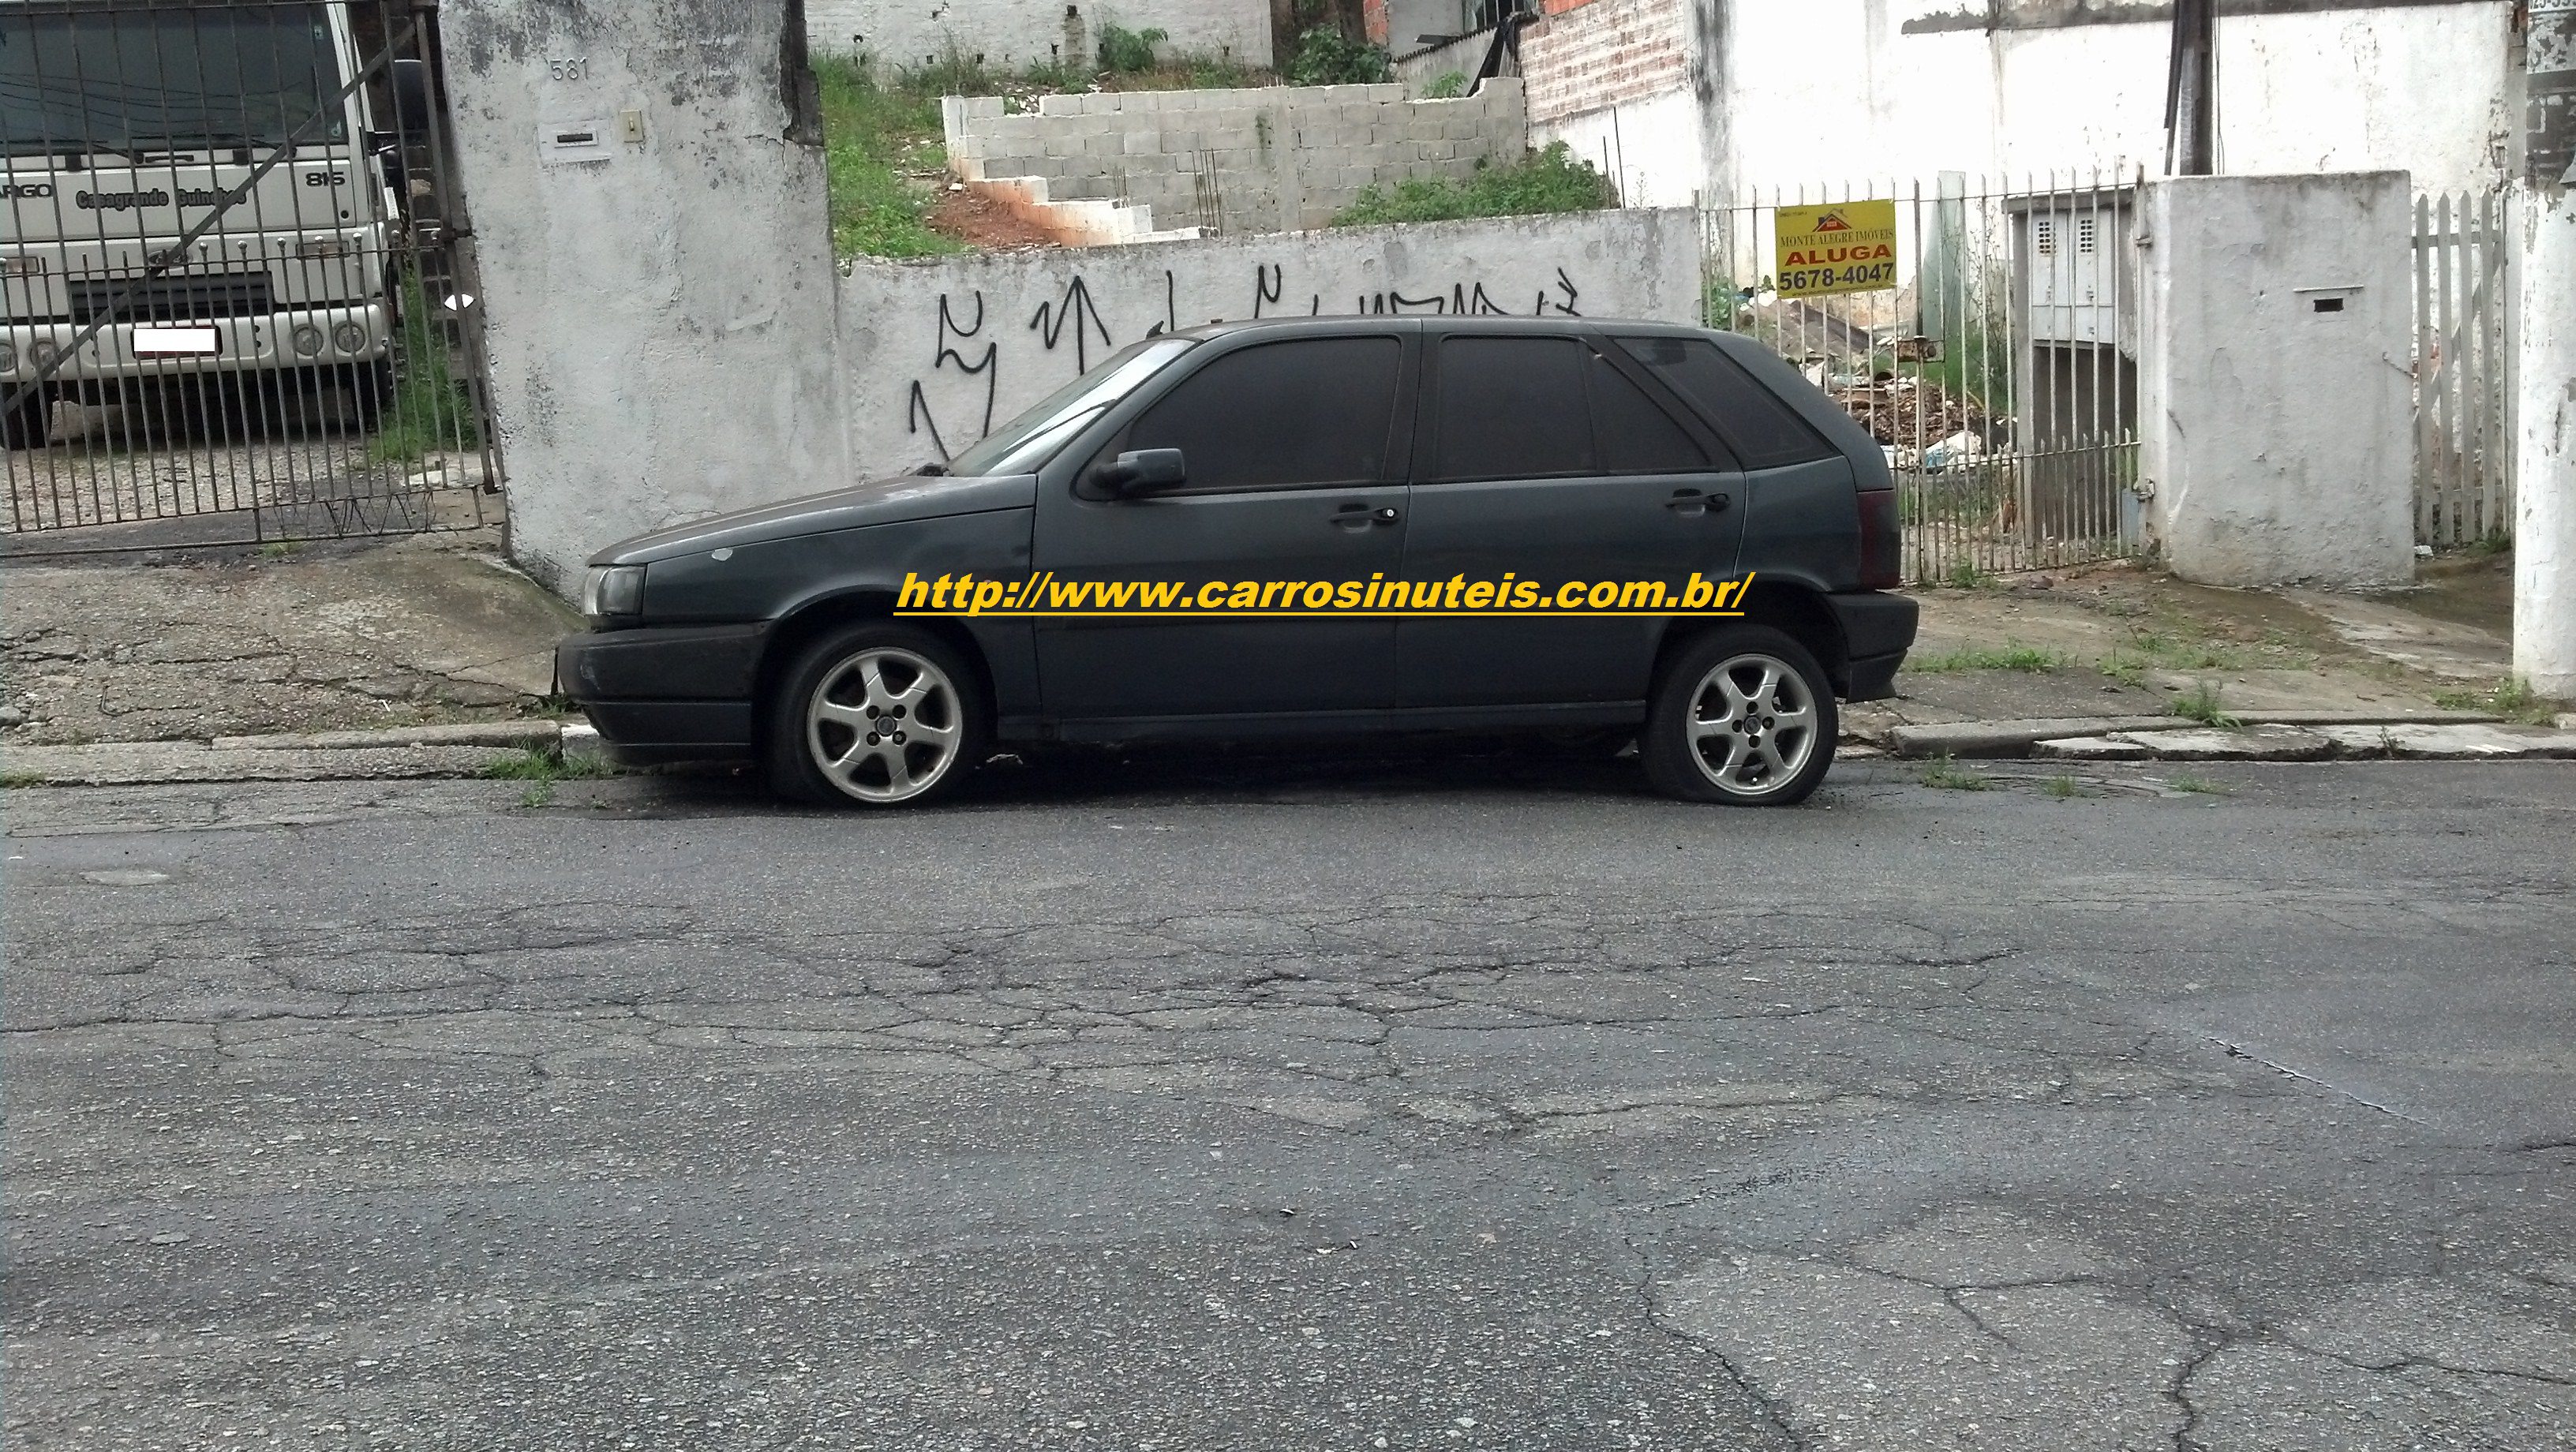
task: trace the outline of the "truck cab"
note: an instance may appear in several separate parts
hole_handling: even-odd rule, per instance
[[[222,375],[265,375],[311,394],[328,381],[370,403],[388,386],[393,322],[389,264],[401,210],[386,165],[398,153],[373,130],[347,3],[285,3],[220,7],[137,3],[133,0],[0,0],[0,136],[7,170],[0,180],[0,397],[10,448],[41,445],[52,400],[119,401],[139,388]]]

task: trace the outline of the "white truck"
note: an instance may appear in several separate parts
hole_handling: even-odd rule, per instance
[[[0,140],[5,142],[5,206],[0,206],[0,397],[9,448],[42,445],[52,400],[121,401],[149,388],[250,374],[309,398],[332,386],[378,401],[389,384],[399,206],[387,172],[399,159],[398,139],[373,132],[348,3],[190,3],[178,0],[0,0]]]

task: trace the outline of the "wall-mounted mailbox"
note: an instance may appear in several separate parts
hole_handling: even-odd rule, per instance
[[[2315,314],[2333,314],[2345,312],[2364,289],[2357,284],[2294,289],[2295,294],[2302,299],[2308,311]]]
[[[539,153],[542,164],[552,166],[613,160],[616,133],[604,118],[542,122],[539,132]]]

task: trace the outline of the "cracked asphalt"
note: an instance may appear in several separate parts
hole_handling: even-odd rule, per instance
[[[1807,809],[1744,813],[1651,799],[1624,768],[1540,752],[1081,759],[998,774],[952,808],[869,818],[787,812],[726,781],[447,782],[7,792],[5,1442],[23,1448],[905,1448],[2552,1449],[2576,1439],[2576,765],[2212,766],[2191,790],[2143,765],[2080,776],[1997,768],[1989,791],[1936,790],[1896,763],[1846,763]]]

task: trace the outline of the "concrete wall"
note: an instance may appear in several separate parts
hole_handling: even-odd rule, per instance
[[[462,176],[478,233],[495,413],[508,471],[512,553],[559,592],[577,587],[582,558],[601,545],[648,527],[795,492],[846,473],[821,153],[789,136],[799,128],[782,77],[784,6],[777,0],[660,0],[654,7],[567,6],[543,0],[448,0],[442,26]],[[552,138],[585,129],[614,137],[623,112],[640,119],[643,140],[565,149]]]
[[[1699,281],[1695,217],[1680,209],[1502,219],[1069,251],[986,254],[911,262],[857,261],[840,281],[852,456],[860,472],[889,471],[958,452],[1115,349],[1156,331],[1255,316],[1454,311],[1697,320]]]
[[[2192,177],[2150,182],[2142,208],[2141,468],[2154,535],[2177,576],[2211,584],[2254,586],[2300,581],[2349,586],[2392,585],[2411,580],[2413,560],[2410,381],[2412,199],[2406,173],[2377,172],[2275,177]]]
[[[1065,59],[1068,40],[1077,42],[1085,64],[1096,59],[1100,32],[1112,23],[1134,32],[1160,28],[1169,34],[1166,51],[1225,56],[1246,64],[1268,68],[1273,60],[1268,0],[1078,0],[1069,7],[1065,0],[806,0],[807,30],[816,53],[863,54],[886,66],[917,67],[952,53],[983,57],[986,64],[1015,69]]]
[[[1408,101],[1403,84],[1081,94],[1041,97],[1036,114],[1005,115],[1003,98],[953,98],[944,105],[945,138],[951,165],[968,180],[1041,177],[1050,202],[1114,199],[1151,207],[1155,228],[1198,225],[1220,232],[1273,232],[1320,226],[1368,187],[1418,178],[1467,176],[1480,161],[1517,161],[1526,146],[1526,119],[1518,81],[1497,78],[1470,96],[1444,101]]]
[[[1702,189],[1712,197],[1746,186],[1924,180],[1950,169],[1999,180],[2037,173],[2162,167],[2169,24],[2158,7],[2104,4],[2101,0],[2003,0],[1999,6],[1934,0],[1578,0],[1523,37],[1534,137],[1576,140],[1584,109],[1616,111],[1632,169],[1649,173],[1629,190],[1664,202]],[[2509,162],[2517,102],[2511,0],[2446,0],[2322,6],[2311,0],[2230,0],[2218,21],[2220,169],[2240,173],[2403,168],[2426,190],[2493,187]],[[1668,123],[1629,124],[1630,109],[1650,96],[1689,95],[1699,112],[1696,145],[1638,146],[1641,129],[1672,141]],[[1688,76],[1670,78],[1677,31]]]

